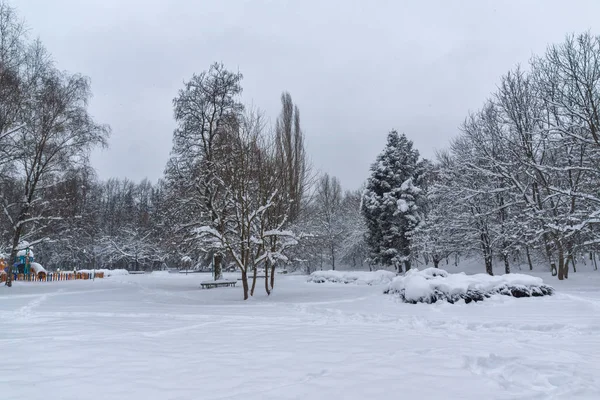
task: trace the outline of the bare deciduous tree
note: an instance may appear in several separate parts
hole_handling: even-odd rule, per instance
[[[335,270],[336,264],[336,256],[339,250],[340,239],[344,233],[342,217],[342,203],[343,197],[341,185],[339,181],[336,177],[330,177],[329,174],[324,174],[319,180],[316,190],[315,200],[317,209],[318,230],[319,236],[325,243],[328,250],[330,263],[333,270]]]
[[[186,200],[197,203],[193,207],[199,211],[196,221],[182,221],[182,229],[187,231],[194,226],[210,226],[223,234],[224,227],[219,225],[219,214],[223,207],[217,174],[220,168],[221,158],[225,156],[227,141],[224,137],[224,133],[236,126],[243,107],[238,98],[242,91],[241,82],[243,77],[241,73],[228,71],[222,63],[215,63],[206,71],[192,77],[174,100],[174,115],[178,125],[174,133],[173,155],[167,168],[171,181],[180,181],[179,188],[185,188],[192,196],[185,196]],[[217,250],[213,255],[213,268],[215,280],[221,279],[223,254]]]
[[[297,105],[294,105],[290,94],[286,92],[281,95],[282,109],[280,115],[276,121],[275,132],[276,130],[276,153],[278,161],[283,165],[282,171],[284,171],[286,184],[286,191],[291,203],[291,208],[289,217],[291,222],[295,222],[299,216],[302,208],[306,187],[309,183],[308,176],[309,172],[304,145],[304,135],[301,129],[300,122],[300,114]]]
[[[286,261],[285,251],[290,246],[296,245],[296,238],[292,232],[284,230],[290,210],[287,194],[281,189],[286,186],[285,174],[275,156],[273,139],[266,135],[262,117],[258,113],[250,112],[240,119],[238,125],[227,131],[227,151],[223,154],[219,170],[215,172],[215,176],[224,206],[219,212],[215,213],[217,229],[212,226],[206,225],[195,230],[199,237],[205,240],[210,250],[219,251],[229,255],[242,274],[243,295],[245,300],[254,293],[257,276],[257,266],[265,264],[265,290],[269,295],[274,285],[274,264],[279,261]],[[252,273],[252,284],[249,286],[248,277]]]

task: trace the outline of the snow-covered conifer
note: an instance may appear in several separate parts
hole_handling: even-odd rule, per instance
[[[423,194],[421,190],[417,185],[419,181],[422,167],[419,162],[419,152],[413,148],[413,144],[404,134],[400,135],[397,131],[391,131],[388,136],[386,147],[371,167],[371,175],[368,180],[366,188],[363,195],[362,210],[367,226],[367,243],[370,249],[370,262],[394,267],[401,271],[403,264],[406,269],[410,269],[411,256],[410,249],[410,233],[418,224],[421,219],[421,215],[419,207]]]

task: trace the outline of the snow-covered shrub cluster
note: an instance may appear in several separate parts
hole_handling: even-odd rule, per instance
[[[463,300],[467,303],[474,301],[481,301],[495,294],[505,295],[515,297],[536,297],[548,295],[552,295],[555,289],[545,284],[541,278],[520,274],[510,274],[498,276],[492,276],[485,274],[466,275],[465,273],[450,274],[444,270],[433,268],[428,268],[423,270],[411,269],[403,276],[399,276],[394,279],[384,293],[397,295],[402,301],[413,304],[420,303],[434,303],[440,300],[452,303]]]
[[[362,285],[379,285],[388,284],[397,276],[394,272],[383,270],[369,272],[365,271],[338,271],[330,270],[328,271],[317,271],[312,273],[308,279],[308,282],[317,283],[326,283],[324,282]]]

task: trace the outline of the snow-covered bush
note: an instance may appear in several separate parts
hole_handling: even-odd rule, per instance
[[[403,276],[397,276],[383,293],[396,295],[405,302],[415,304],[420,302],[430,304],[440,300],[452,303],[463,299],[467,303],[474,301],[481,301],[495,294],[517,297],[536,297],[548,295],[552,295],[555,289],[545,284],[541,278],[520,274],[511,274],[496,276],[485,274],[466,275],[465,273],[450,274],[444,270],[433,268],[428,268],[423,270],[411,269]]]
[[[348,284],[365,285],[377,285],[388,284],[397,276],[394,272],[383,270],[374,271],[370,272],[366,271],[338,271],[330,270],[328,271],[317,271],[312,273],[308,279],[308,282],[317,283],[323,283],[327,282]]]

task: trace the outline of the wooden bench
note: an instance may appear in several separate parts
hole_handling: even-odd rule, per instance
[[[235,287],[237,281],[208,281],[204,282],[201,282],[201,288],[203,289],[207,289],[221,287]]]

